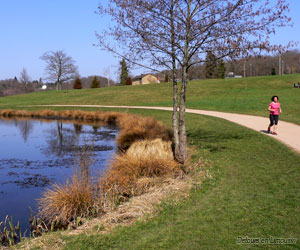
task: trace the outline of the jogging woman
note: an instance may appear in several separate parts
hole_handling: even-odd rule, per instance
[[[279,113],[283,113],[282,112],[280,105],[278,96],[273,96],[271,99],[272,101],[269,106],[268,109],[270,112],[270,124],[268,128],[268,132],[270,133],[271,131],[271,127],[273,127],[273,134],[276,135],[277,135],[276,129],[277,130],[278,121]]]

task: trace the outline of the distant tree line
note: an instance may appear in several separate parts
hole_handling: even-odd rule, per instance
[[[13,79],[0,80],[0,97],[5,96],[15,95],[20,94],[28,93],[32,92],[37,91],[40,89],[38,81],[36,81],[28,82],[27,84],[20,82],[16,77]]]
[[[253,76],[278,75],[280,74],[279,70],[281,70],[281,74],[295,74],[300,73],[300,50],[292,50],[282,54],[280,60],[278,54],[273,56],[268,55],[262,56],[255,56],[244,59],[240,59],[231,61],[215,60],[215,56],[212,52],[208,52],[206,58],[206,62],[198,65],[192,66],[189,72],[189,79],[201,79],[220,78],[224,78],[229,72],[233,72],[235,75],[239,75],[248,77]],[[279,61],[281,62],[281,67],[279,67]]]

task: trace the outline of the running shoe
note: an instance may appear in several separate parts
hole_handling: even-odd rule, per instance
[[[277,132],[273,132],[274,135],[278,135]]]

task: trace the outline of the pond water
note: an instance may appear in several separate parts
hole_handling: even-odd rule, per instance
[[[84,149],[88,148],[90,157],[92,161],[89,171],[91,177],[95,177],[107,167],[116,150],[115,140],[119,130],[116,126],[104,126],[98,127],[86,125],[77,125],[70,122],[58,121],[18,120],[6,120],[0,119],[0,221],[3,221],[6,215],[12,216],[14,222],[20,221],[21,228],[23,232],[29,227],[30,208],[36,213],[37,203],[36,199],[40,198],[43,191],[55,183],[63,183],[72,176],[76,168],[80,153]]]

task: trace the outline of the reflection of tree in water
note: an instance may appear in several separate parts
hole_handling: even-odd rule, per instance
[[[33,121],[31,120],[2,120],[0,117],[0,124],[5,124],[5,125],[9,124],[13,124],[12,123],[19,129],[25,143],[26,141],[27,143],[28,138],[30,134],[33,130],[34,126],[33,125]]]
[[[14,120],[15,126],[18,127],[24,140],[24,142],[27,142],[28,138],[30,134],[33,130],[33,122],[30,120]]]
[[[92,127],[95,134],[98,132],[99,126],[94,126]]]
[[[63,127],[63,121],[57,121],[57,126],[49,131],[50,135],[47,141],[48,147],[45,153],[49,154],[54,154],[59,157],[71,153],[73,160],[75,173],[83,182],[89,181],[90,177],[90,168],[94,161],[93,157],[94,143],[88,140],[80,141],[80,136],[83,132],[82,129],[82,125],[74,124],[73,125],[74,130],[69,127]],[[80,145],[81,142],[84,145]]]
[[[93,131],[83,131],[83,126],[79,124],[73,124],[73,130],[70,126],[70,124],[64,126],[62,121],[57,121],[56,128],[51,128],[53,129],[48,130],[49,135],[46,140],[48,147],[44,152],[46,155],[53,154],[57,156],[62,156],[69,153],[81,151],[82,147],[84,146],[79,144],[83,142],[80,139],[82,134],[87,135],[90,137],[89,141],[86,141],[82,144],[93,145],[93,152],[98,151],[108,151],[113,150],[113,146],[107,145],[94,145],[94,141],[106,141],[106,140],[110,141],[115,139],[116,135],[114,130],[100,131],[98,126],[93,126]]]
[[[68,153],[74,149],[75,147],[79,145],[80,139],[80,133],[81,129],[76,129],[74,124],[74,130],[63,128],[63,122],[61,121],[57,121],[57,124],[56,129],[53,129],[49,130],[50,135],[48,140],[47,138],[48,147],[45,153],[48,154],[54,154],[58,156],[62,156],[63,154]]]
[[[84,183],[88,183],[90,180],[90,168],[94,161],[95,160],[92,155],[93,149],[93,145],[89,145],[91,146],[85,144],[73,157],[74,157],[75,175]]]
[[[74,128],[76,134],[80,134],[82,131],[82,125],[77,124],[73,124]]]

